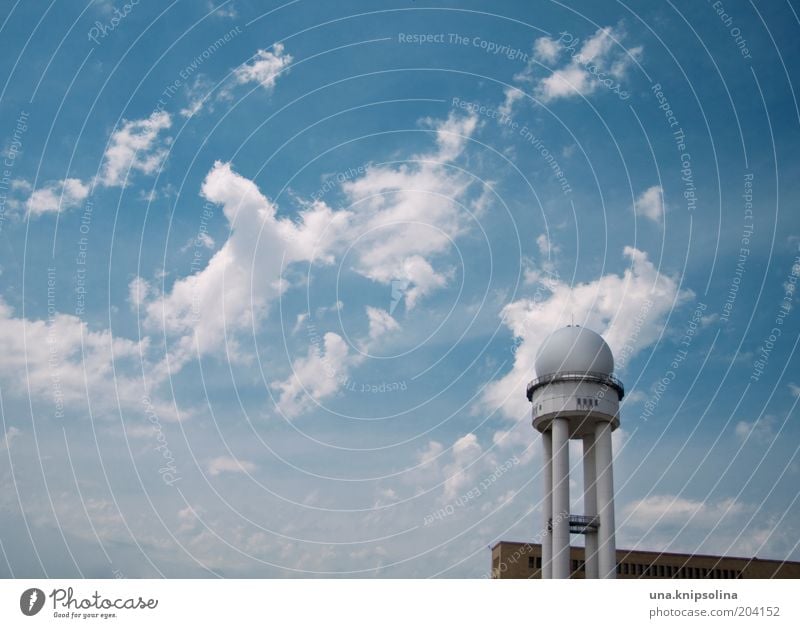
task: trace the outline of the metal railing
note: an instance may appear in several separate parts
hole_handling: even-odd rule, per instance
[[[599,520],[597,516],[575,515],[569,515],[569,522],[570,532],[576,534],[588,534],[596,532],[599,525]]]
[[[614,376],[606,373],[586,371],[565,371],[543,375],[533,380],[527,385],[527,399],[531,401],[533,393],[536,389],[553,382],[572,381],[580,382],[585,381],[603,384],[617,391],[621,400],[624,395],[624,387],[621,381]]]
[[[568,518],[570,533],[575,534],[590,534],[595,533],[600,525],[599,518],[596,516],[578,515],[570,514]],[[547,528],[548,532],[552,532],[552,518],[548,519]]]

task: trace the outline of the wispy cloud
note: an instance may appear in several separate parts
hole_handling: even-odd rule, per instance
[[[257,467],[255,464],[249,461],[228,456],[222,456],[213,459],[208,463],[207,468],[208,473],[213,476],[217,476],[224,473],[252,473],[256,471]]]
[[[272,50],[259,49],[250,61],[239,66],[234,73],[236,80],[239,84],[245,84],[253,82],[260,84],[265,90],[270,91],[274,88],[279,76],[286,72],[293,59],[291,55],[285,52],[284,45],[280,42],[273,44]]]

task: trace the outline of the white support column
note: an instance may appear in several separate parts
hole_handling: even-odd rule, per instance
[[[598,562],[600,578],[616,578],[616,570],[615,525],[612,457],[611,424],[604,420],[595,425],[596,492],[597,508],[599,517],[598,540]]]
[[[595,453],[594,446],[596,436],[592,433],[583,436],[583,467],[584,489],[584,516],[597,517],[596,470]],[[585,579],[598,579],[598,538],[596,533],[585,534]]]
[[[569,424],[567,418],[554,418],[551,424],[552,436],[553,510],[552,533],[552,578],[557,579],[569,579],[570,571],[569,488]]]
[[[552,579],[552,534],[548,529],[553,510],[552,492],[553,486],[552,455],[553,451],[552,446],[552,435],[550,431],[543,431],[542,436],[544,459],[544,494],[542,510],[543,510],[543,531],[541,536],[542,552],[542,579]]]

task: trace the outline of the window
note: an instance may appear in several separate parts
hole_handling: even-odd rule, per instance
[[[529,557],[528,560],[528,568],[531,569],[535,569],[535,557]]]

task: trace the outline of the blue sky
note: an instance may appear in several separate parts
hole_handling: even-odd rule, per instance
[[[123,2],[86,3],[4,3],[0,21],[6,53],[0,60],[0,137],[4,162],[0,192],[0,414],[0,576],[289,577],[301,576],[484,577],[489,569],[489,545],[501,539],[531,540],[540,526],[541,452],[524,393],[539,343],[553,330],[573,321],[605,335],[627,393],[615,439],[618,547],[800,559],[796,281],[800,271],[797,71],[797,10],[790,3],[680,2],[634,9],[621,3],[437,2]],[[580,513],[580,465],[573,454],[573,509]]]

